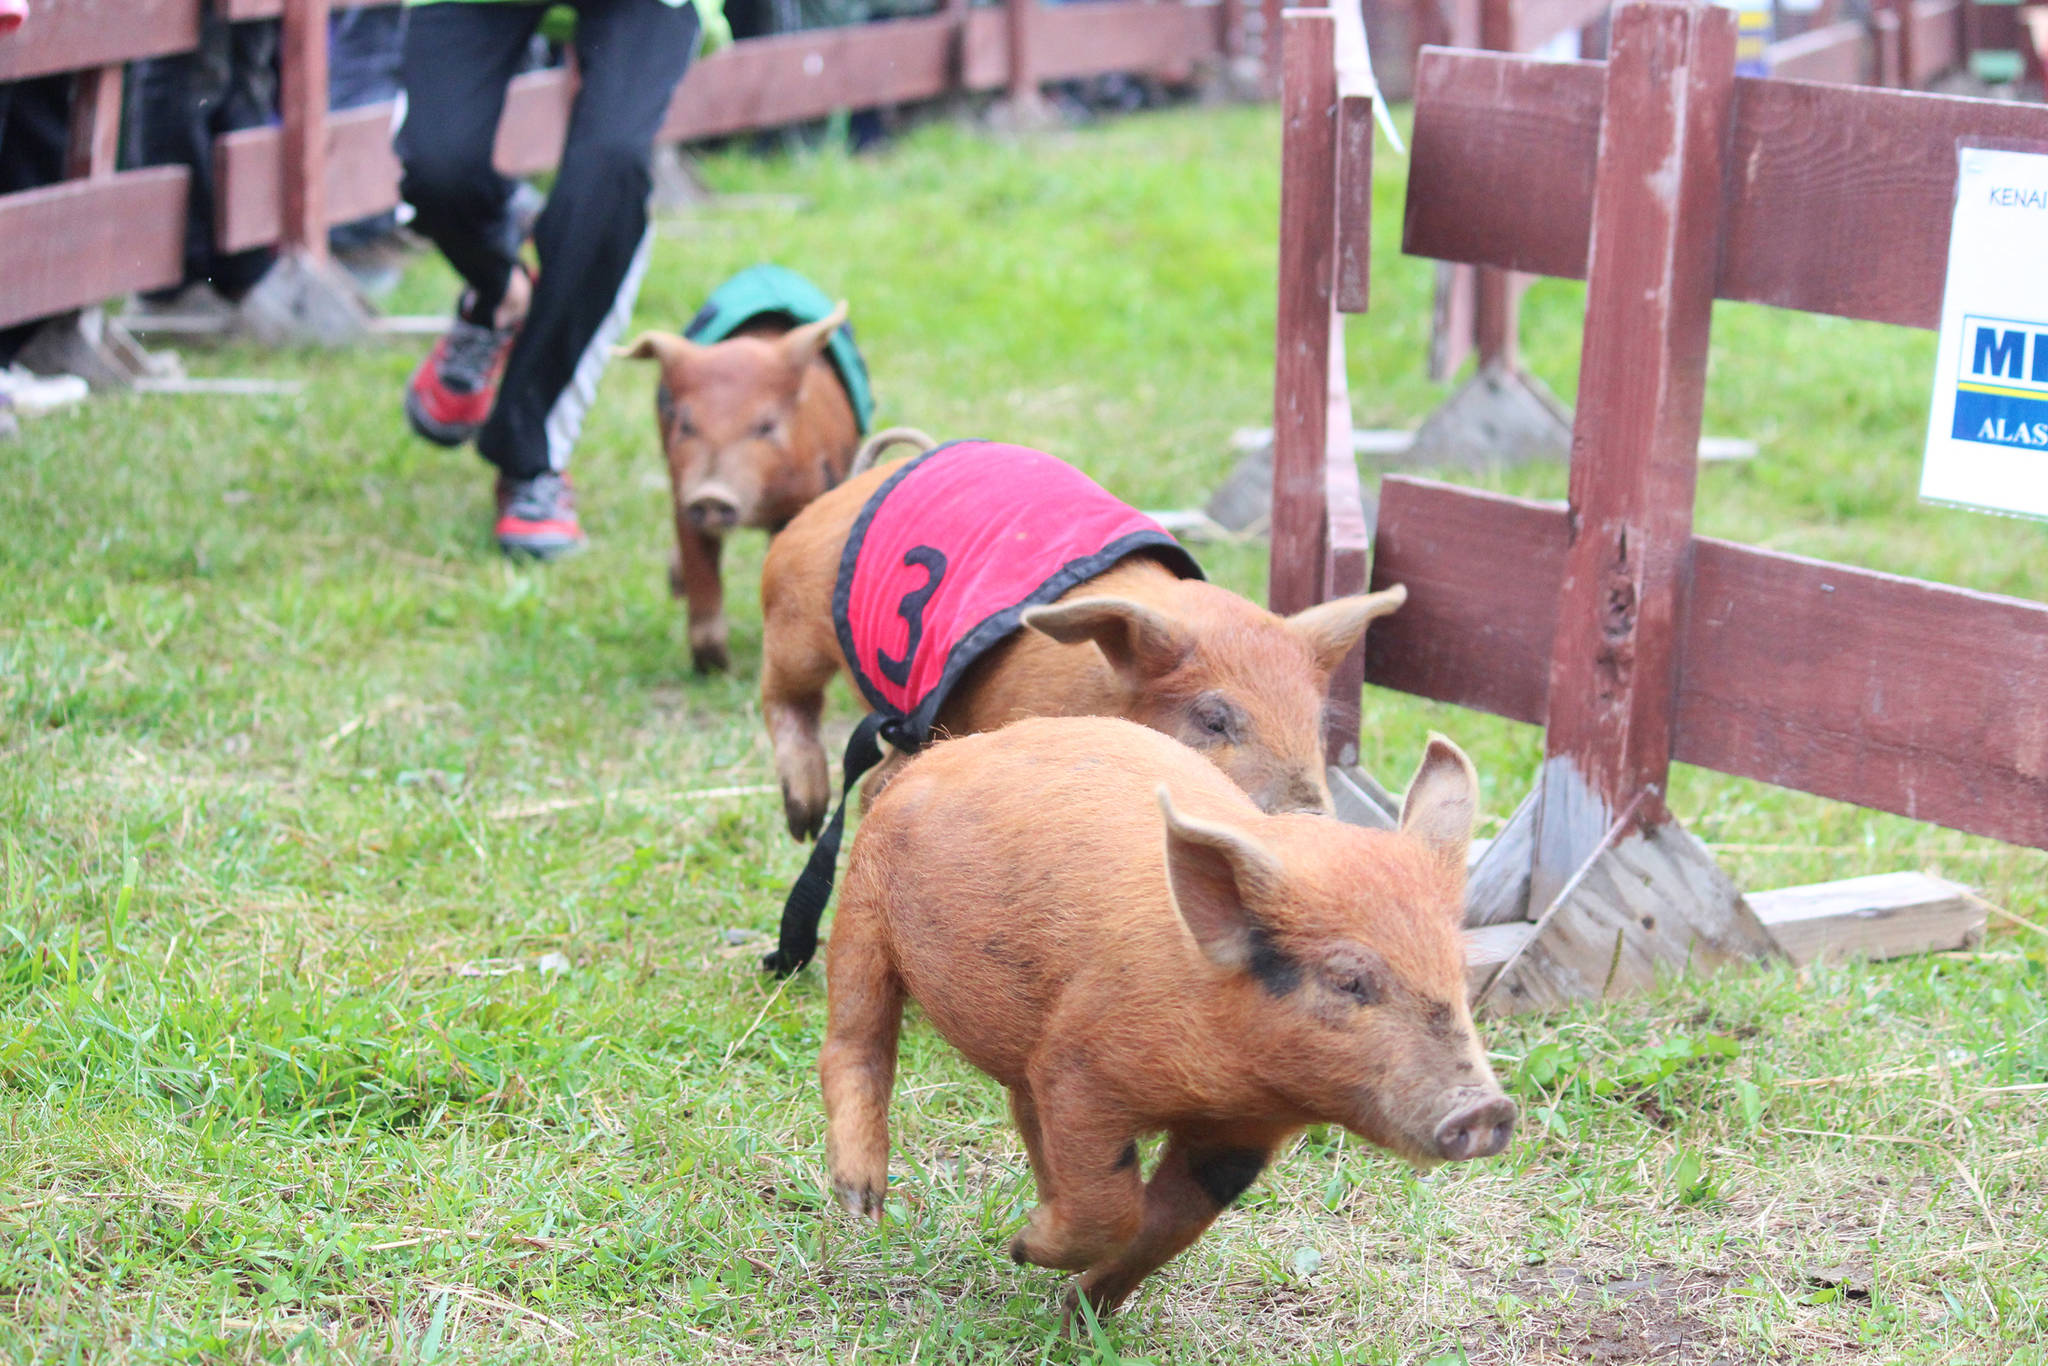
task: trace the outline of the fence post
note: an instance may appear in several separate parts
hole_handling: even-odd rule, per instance
[[[1006,12],[1009,68],[1008,77],[1008,96],[1013,117],[1021,123],[1034,121],[1043,115],[1043,107],[1034,59],[1033,40],[1038,0],[1006,0]]]
[[[945,97],[951,100],[967,90],[968,30],[971,0],[944,0],[942,11],[952,25],[950,58]]]
[[[268,344],[346,345],[368,332],[369,311],[351,281],[327,256],[328,49],[330,0],[284,0],[280,31],[281,221],[277,262],[243,301],[242,316],[251,333]]]
[[[280,110],[282,130],[284,203],[282,246],[319,262],[326,258],[326,133],[328,93],[328,37],[330,0],[285,0],[280,33]]]
[[[1261,17],[1261,41],[1260,58],[1264,88],[1269,96],[1278,95],[1283,77],[1283,12],[1286,0],[1258,0]]]
[[[1529,278],[1494,266],[1439,265],[1428,372],[1432,381],[1451,381],[1466,355],[1477,350],[1476,372],[1424,420],[1406,457],[1411,464],[1481,465],[1563,457],[1570,445],[1570,413],[1521,365],[1518,346],[1519,304]],[[1442,13],[1452,43],[1508,53],[1522,52],[1530,26],[1525,7],[1531,0],[1463,0]]]
[[[1338,94],[1335,66],[1335,19],[1326,11],[1290,11],[1284,18],[1285,39],[1273,32],[1283,64],[1281,222],[1289,227],[1280,237],[1273,456],[1273,501],[1269,541],[1269,603],[1275,612],[1290,615],[1322,600],[1327,504],[1326,471],[1336,223],[1335,167]]]
[[[117,64],[79,73],[76,79],[65,171],[66,179],[103,178],[115,172],[121,124],[123,67]]]
[[[117,320],[108,318],[103,304],[95,304],[47,319],[21,350],[19,359],[32,370],[77,374],[97,390],[127,388],[138,379],[173,372],[176,360],[149,354]],[[64,180],[106,181],[116,174],[122,115],[124,66],[118,63],[78,72],[74,79],[63,170]]]
[[[1513,369],[1518,363],[1517,345],[1519,301],[1523,282],[1510,272],[1494,267],[1478,267],[1473,288],[1474,336],[1481,368]],[[1504,52],[1521,52],[1518,11],[1521,0],[1482,0],[1479,18],[1481,48]]]
[[[1589,252],[1587,319],[1570,472],[1571,533],[1551,658],[1545,759],[1536,794],[1529,910],[1542,912],[1639,798],[1661,804],[1670,762],[1677,644],[1687,584],[1711,308],[1722,226],[1724,173],[1732,119],[1735,24],[1731,11],[1710,7],[1633,3],[1616,12],[1607,73]]]

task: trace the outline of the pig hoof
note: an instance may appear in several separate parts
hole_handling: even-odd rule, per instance
[[[782,790],[788,827],[793,838],[800,842],[816,838],[824,825],[824,812],[822,808],[813,805],[795,796],[787,783],[783,783]]]
[[[722,673],[729,671],[730,659],[726,645],[722,642],[708,642],[701,645],[692,645],[692,660],[695,671],[701,674]]]
[[[883,1201],[881,1193],[872,1184],[841,1181],[834,1181],[834,1195],[842,1207],[856,1215],[873,1218],[879,1222],[883,1213]]]
[[[1062,1296],[1061,1328],[1063,1334],[1071,1338],[1084,1339],[1089,1336],[1088,1319],[1081,1308],[1085,1297],[1094,1310],[1097,1320],[1105,1319],[1112,1312],[1111,1308],[1100,1303],[1092,1294],[1088,1294],[1083,1281],[1075,1281]]]

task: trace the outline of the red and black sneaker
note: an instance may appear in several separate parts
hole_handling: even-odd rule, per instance
[[[498,516],[494,534],[503,553],[547,560],[581,549],[587,542],[576,515],[573,492],[567,476],[551,471],[523,480],[500,475],[497,485]]]
[[[472,439],[491,413],[507,353],[518,329],[516,324],[502,329],[468,319],[466,298],[451,324],[412,376],[405,395],[405,411],[412,428],[426,439],[445,446],[459,446]]]

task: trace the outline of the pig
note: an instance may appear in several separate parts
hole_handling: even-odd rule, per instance
[[[1419,1166],[1491,1156],[1506,1148],[1517,1112],[1492,1075],[1466,1004],[1462,926],[1465,857],[1479,799],[1473,767],[1451,741],[1433,736],[1408,789],[1398,831],[1370,831],[1314,814],[1265,815],[1206,758],[1155,732],[1118,718],[1042,718],[935,745],[907,764],[869,809],[855,839],[827,961],[828,1023],[820,1058],[831,1192],[848,1211],[880,1218],[887,1184],[887,1113],[906,998],[974,1065],[1006,1087],[1040,1198],[1009,1250],[1016,1262],[1083,1273],[1066,1298],[1109,1313],[1149,1274],[1192,1243],[1304,1125],[1335,1123]],[[1136,1139],[1163,1131],[1168,1140],[1148,1182],[1139,1174]]]
[[[1402,586],[1334,600],[1282,618],[1215,584],[1182,578],[1157,560],[1140,555],[1126,558],[1052,602],[1025,611],[1022,629],[994,646],[974,664],[937,714],[935,730],[952,736],[984,731],[1033,715],[1120,715],[1174,736],[1213,759],[1267,811],[1330,810],[1321,728],[1328,678],[1375,618],[1397,609],[1407,594]],[[811,503],[770,545],[762,576],[763,630],[762,704],[792,837],[815,837],[825,820],[831,797],[827,758],[819,733],[825,687],[846,665],[832,615],[835,584],[853,522],[876,489],[904,462],[898,460],[867,470]],[[901,764],[893,755],[866,788],[871,798]]]
[[[829,317],[795,328],[767,319],[744,325],[724,341],[704,346],[672,333],[646,332],[619,353],[625,358],[658,360],[661,374],[656,390],[656,417],[670,475],[677,550],[668,575],[672,595],[686,599],[692,664],[700,672],[724,671],[731,665],[719,562],[724,536],[738,526],[778,531],[814,499],[843,480],[861,438],[855,412],[825,350],[832,332],[846,320],[847,307],[843,300]]]

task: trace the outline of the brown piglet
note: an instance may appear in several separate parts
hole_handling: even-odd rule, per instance
[[[1410,785],[1397,832],[1362,830],[1319,815],[1265,815],[1200,754],[1118,718],[1044,718],[937,745],[911,761],[871,805],[855,840],[828,953],[829,1021],[820,1060],[832,1191],[847,1209],[880,1217],[887,1185],[889,1102],[906,999],[974,1064],[1006,1087],[1041,1200],[1010,1247],[1016,1261],[1083,1273],[1067,1301],[1112,1310],[1149,1274],[1193,1242],[1304,1125],[1334,1123],[1421,1166],[1493,1155],[1505,1149],[1516,1113],[1490,1071],[1466,1005],[1462,921],[1465,856],[1479,800],[1473,767],[1451,742],[1434,736]],[[1140,1174],[1135,1140],[1162,1131],[1168,1139],[1148,1182]]]
[[[619,353],[625,358],[658,360],[662,374],[656,392],[656,417],[670,475],[677,551],[670,568],[671,593],[686,600],[693,665],[700,671],[721,671],[730,666],[719,559],[725,534],[740,526],[775,532],[845,476],[860,439],[855,412],[824,348],[847,314],[842,301],[830,317],[794,328],[770,318],[747,324],[723,341],[704,346],[672,333],[648,331]]]
[[[935,731],[953,736],[991,730],[1030,715],[1119,715],[1175,737],[1208,756],[1266,811],[1330,809],[1321,727],[1329,676],[1374,620],[1405,601],[1404,587],[1338,599],[1283,618],[1218,585],[1180,577],[1156,559],[1136,554],[1023,615],[1024,626],[982,654],[937,713]],[[858,474],[811,505],[771,544],[763,571],[763,716],[771,739],[790,832],[800,840],[819,833],[831,797],[827,757],[818,733],[826,685],[847,666],[833,616],[834,588],[852,526],[869,498],[904,462],[897,461]],[[877,792],[900,761],[892,758],[868,789]]]

